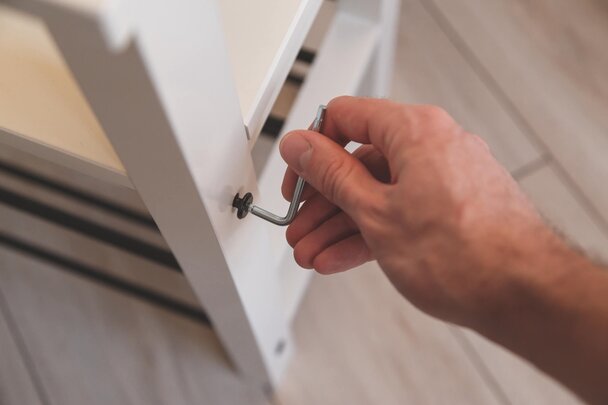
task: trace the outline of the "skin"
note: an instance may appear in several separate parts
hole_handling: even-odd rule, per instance
[[[297,217],[287,230],[286,237],[300,266],[325,274],[344,271],[375,259],[399,292],[420,309],[440,319],[471,328],[520,355],[566,385],[589,403],[608,404],[608,386],[604,381],[608,373],[608,272],[571,247],[547,225],[507,171],[495,160],[486,144],[478,137],[465,131],[444,111],[434,106],[402,105],[386,100],[340,97],[329,102],[322,135],[311,131],[292,131],[281,141],[280,151],[288,166],[282,189],[284,196],[289,199],[299,174],[309,183],[304,194],[305,201]],[[363,144],[351,155],[342,148],[351,141]]]

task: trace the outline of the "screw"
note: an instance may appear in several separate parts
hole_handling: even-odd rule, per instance
[[[238,192],[233,199],[232,206],[237,209],[237,217],[242,220],[249,212],[250,207],[253,201],[253,197],[252,193],[248,192],[241,198]]]

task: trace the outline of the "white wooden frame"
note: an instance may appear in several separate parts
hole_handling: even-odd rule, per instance
[[[229,203],[237,192],[252,191],[260,205],[281,212],[286,208],[278,190],[285,165],[275,149],[258,183],[253,168],[250,149],[321,1],[302,0],[298,18],[305,20],[299,31],[290,28],[293,41],[282,45],[253,113],[244,118],[237,91],[222,25],[218,0],[55,0],[39,1],[13,0],[14,4],[43,18],[127,172],[193,287],[235,366],[251,383],[272,386],[279,380],[292,348],[289,326],[311,273],[298,269],[284,240],[284,230],[251,217],[239,221]],[[390,81],[398,1],[341,0],[332,26],[286,123],[287,128],[307,127],[318,105],[337,95],[364,92],[368,95],[386,96]]]

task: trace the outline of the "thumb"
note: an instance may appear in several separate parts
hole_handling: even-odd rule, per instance
[[[281,155],[291,169],[301,176],[327,199],[337,205],[352,217],[356,217],[361,203],[382,184],[375,180],[361,162],[332,140],[316,132],[310,131],[293,131],[285,136],[282,140],[280,146]]]

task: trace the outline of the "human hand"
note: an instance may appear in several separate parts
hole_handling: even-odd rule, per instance
[[[461,324],[470,323],[469,315],[486,305],[508,279],[507,274],[513,261],[534,253],[531,242],[553,238],[553,233],[548,229],[507,171],[496,162],[484,141],[460,128],[446,112],[431,106],[402,105],[386,100],[340,97],[329,102],[322,135],[311,131],[292,131],[281,141],[280,152],[289,166],[283,184],[282,193],[287,197],[292,195],[297,175],[302,175],[311,186],[304,193],[305,202],[296,218],[287,230],[286,236],[298,264],[325,274],[343,271],[375,258],[398,290],[412,302],[433,315]],[[363,144],[352,156],[342,148],[351,140]]]

